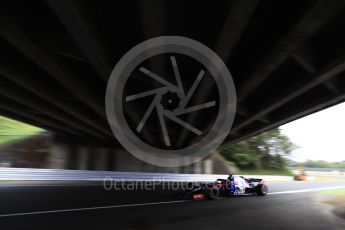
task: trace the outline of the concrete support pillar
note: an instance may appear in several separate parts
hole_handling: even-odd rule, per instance
[[[115,157],[114,164],[114,169],[117,171],[121,171],[121,166],[119,165],[121,160],[121,155],[120,157],[121,152],[117,149],[113,149],[113,153]]]
[[[139,171],[148,172],[153,172],[157,171],[157,167],[152,165],[147,164],[144,162],[138,159],[132,155],[128,152],[122,149],[115,149],[116,164],[116,170],[119,171],[136,171],[141,172]]]
[[[96,148],[94,147],[88,147],[88,156],[89,154],[87,168],[89,170],[95,170],[94,162],[96,158],[96,152],[95,154]]]
[[[52,144],[50,150],[50,152],[48,162],[48,168],[53,169],[66,169],[68,166],[68,158],[67,149],[65,145],[59,144]]]
[[[198,174],[202,174],[203,172],[203,161],[198,161],[200,162],[197,162],[192,165],[193,167],[193,173]]]
[[[107,150],[105,149],[98,148],[94,154],[95,154],[95,158],[94,167],[95,170],[107,170]]]
[[[77,169],[78,165],[78,146],[72,144],[65,147],[67,147],[66,158],[67,156],[67,169],[69,169],[73,170]]]
[[[213,163],[211,159],[208,158],[204,160],[204,173],[207,174],[212,174],[213,172]]]
[[[77,151],[78,151],[78,158],[77,169],[82,170],[87,170],[88,168],[89,152],[87,147],[80,146]]]
[[[107,157],[106,155],[107,161],[106,170],[109,171],[114,171],[115,169],[115,154],[113,150],[114,149],[106,149],[106,153]]]

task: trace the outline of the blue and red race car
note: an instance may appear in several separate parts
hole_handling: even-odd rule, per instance
[[[245,178],[241,176],[234,176],[230,175],[227,179],[218,179],[213,183],[209,183],[207,184],[203,183],[198,185],[188,186],[188,189],[175,192],[174,195],[176,198],[187,199],[202,199],[206,198],[211,200],[216,199],[221,196],[232,197],[232,196],[249,195],[254,195],[265,196],[268,192],[268,188],[263,179],[249,178]]]

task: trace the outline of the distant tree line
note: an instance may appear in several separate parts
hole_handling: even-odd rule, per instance
[[[314,160],[309,160],[303,163],[293,162],[289,165],[294,166],[303,166],[307,168],[336,168],[341,169],[341,168],[345,169],[345,161],[339,162],[328,162],[323,160],[319,160],[313,161]]]
[[[270,169],[277,170],[284,169],[287,165],[287,160],[286,156],[290,154],[296,147],[290,140],[287,136],[282,133],[280,129],[277,128],[261,134],[240,142],[232,144],[226,147],[219,149],[220,154],[222,154],[226,160],[234,163],[238,168],[243,169]]]

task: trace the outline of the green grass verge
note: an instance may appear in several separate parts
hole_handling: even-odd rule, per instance
[[[320,191],[320,193],[326,194],[337,195],[341,195],[345,196],[345,188],[339,188],[341,189],[336,189],[330,190]]]
[[[286,169],[275,170],[271,169],[250,169],[246,170],[240,170],[240,174],[249,175],[271,175],[288,176],[293,176],[293,174],[290,170]]]
[[[0,116],[0,145],[5,144],[16,141],[17,140],[25,138],[29,136],[37,134],[43,131],[44,130],[37,127],[20,122],[7,118]]]

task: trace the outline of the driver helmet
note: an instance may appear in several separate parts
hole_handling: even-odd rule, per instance
[[[233,181],[234,180],[234,176],[231,174],[229,174],[228,179],[229,181]]]

